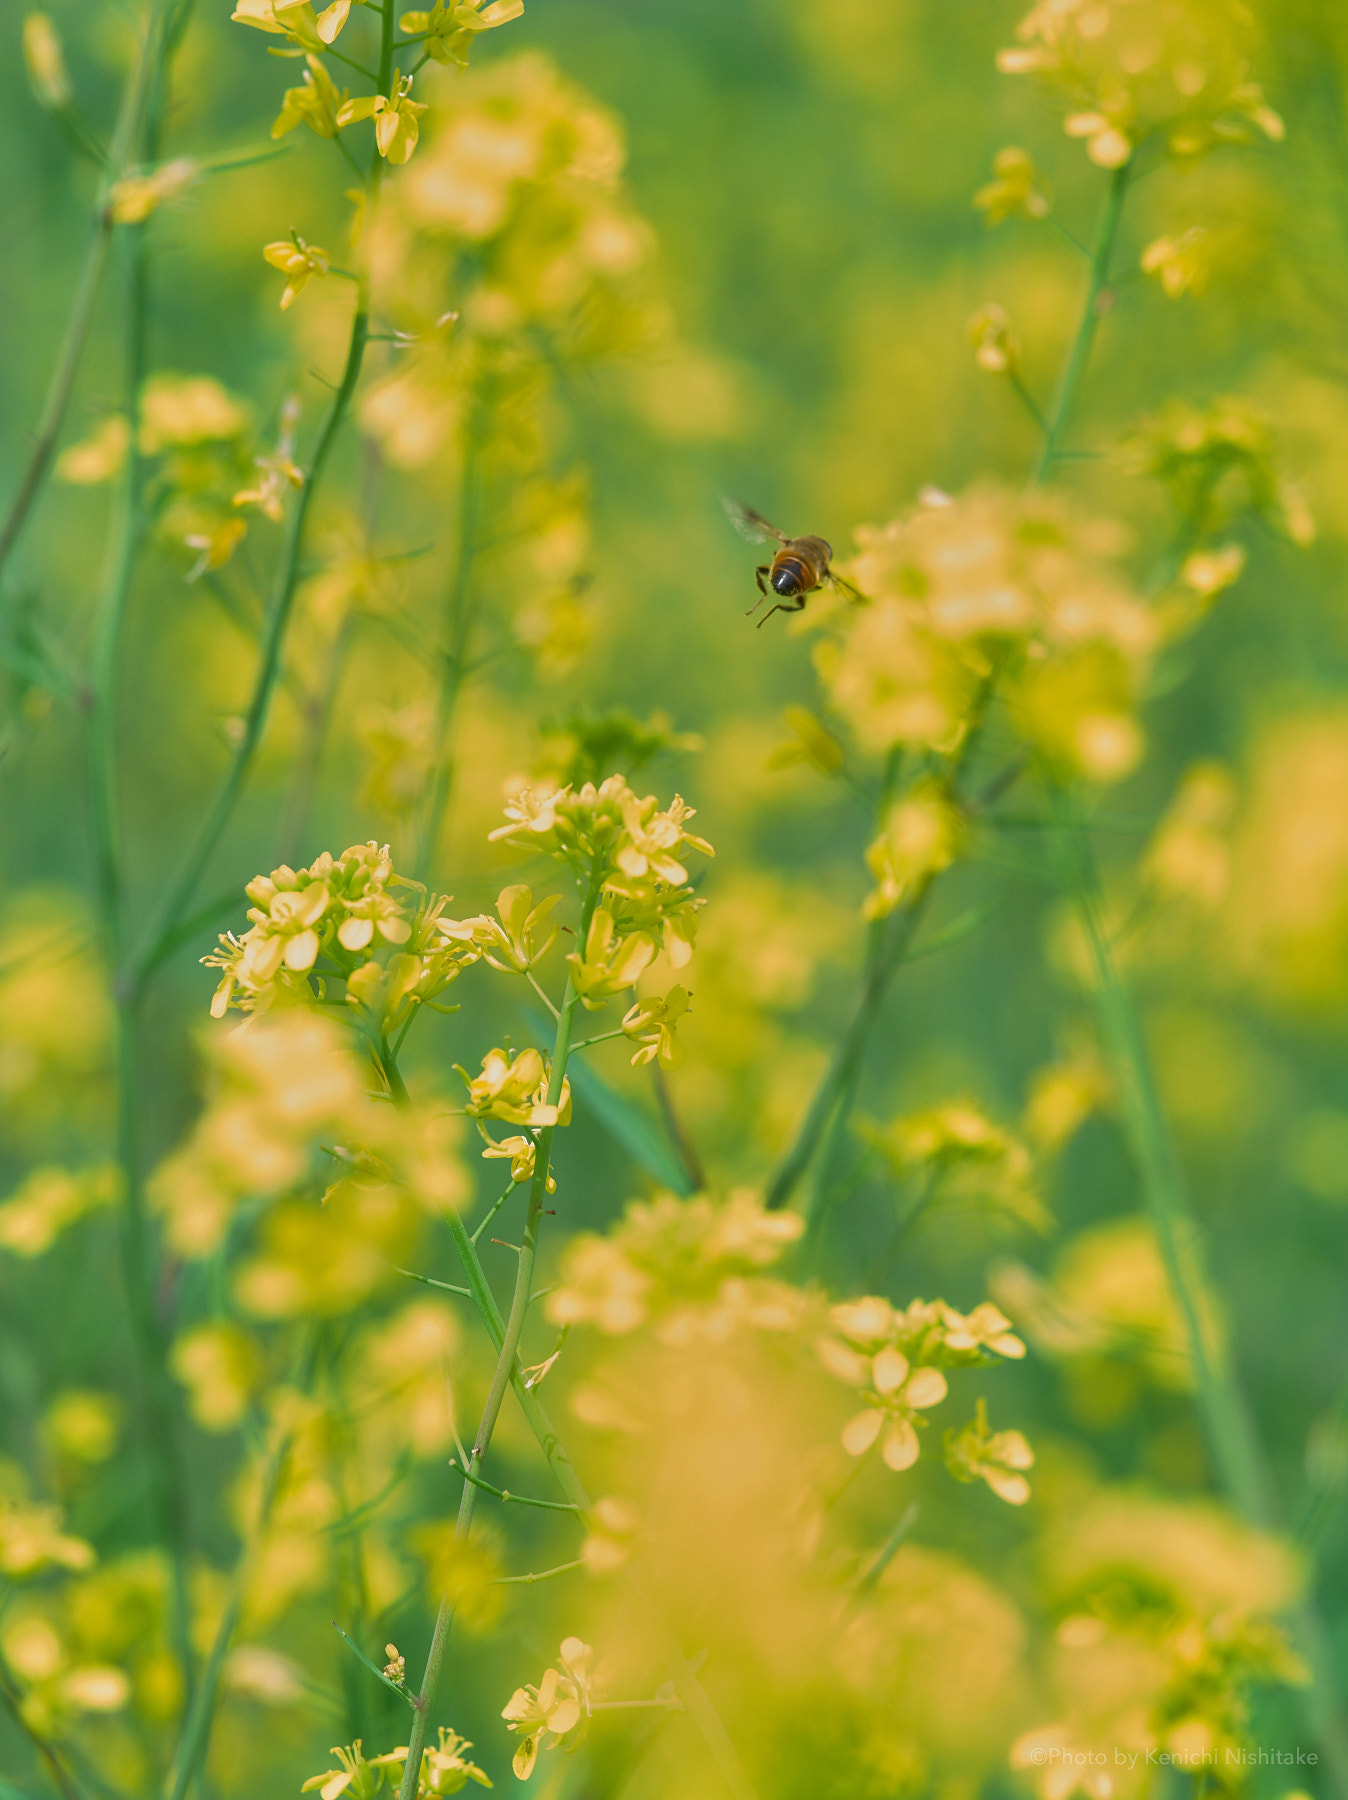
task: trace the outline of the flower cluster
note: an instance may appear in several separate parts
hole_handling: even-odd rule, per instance
[[[569,865],[594,903],[584,945],[567,957],[571,990],[591,1011],[629,990],[662,952],[671,966],[681,970],[692,956],[699,906],[685,861],[689,850],[713,856],[712,846],[686,828],[694,813],[677,794],[664,811],[652,795],[640,799],[621,776],[614,775],[598,786],[566,787],[544,795],[525,789],[506,808],[508,823],[490,835],[516,848],[547,853]],[[647,997],[628,1010],[621,1027],[639,1045],[632,1062],[640,1064],[658,1057],[663,1068],[676,1067],[681,1053],[675,1035],[677,1021],[688,1009],[688,992],[676,986],[661,1000]],[[518,965],[528,946],[521,940],[508,967]]]
[[[1045,179],[1028,152],[1017,146],[1007,146],[997,152],[993,160],[993,180],[975,193],[974,204],[991,227],[1013,216],[1037,221],[1047,217],[1051,209],[1051,201]]]
[[[877,883],[863,904],[863,916],[869,919],[883,918],[956,860],[967,836],[966,822],[942,783],[928,777],[918,782],[889,809],[880,831],[866,851],[866,862]]]
[[[1013,1133],[989,1119],[975,1105],[958,1100],[897,1118],[884,1128],[864,1126],[864,1135],[898,1176],[921,1175],[928,1183],[924,1204],[939,1199],[942,1203],[979,1202],[1041,1233],[1048,1230],[1051,1222],[1034,1183],[1032,1158],[1027,1145]]]
[[[650,234],[620,194],[623,143],[616,122],[536,54],[503,59],[448,83],[426,76],[424,125],[429,141],[394,190],[385,195],[368,243],[377,303],[410,348],[393,373],[369,389],[360,404],[362,422],[395,467],[423,467],[454,444],[469,421],[492,434],[515,475],[542,471],[548,423],[543,411],[559,359],[611,355],[649,341],[664,325],[647,292]],[[586,573],[581,562],[559,555],[555,538],[537,559],[518,633],[546,660],[566,661],[565,639],[585,630],[572,585]],[[498,1],[480,11],[461,5],[414,16],[429,54],[454,56],[469,18],[504,24],[510,11]],[[452,335],[436,329],[450,305],[458,316]],[[477,403],[490,390],[490,413]]]
[[[456,1122],[430,1106],[393,1109],[367,1095],[364,1071],[339,1025],[313,1012],[294,1010],[249,1023],[212,1043],[214,1084],[209,1103],[184,1143],[159,1165],[150,1181],[150,1203],[163,1217],[175,1253],[190,1258],[208,1257],[220,1247],[247,1201],[266,1200],[255,1251],[236,1271],[236,1294],[247,1312],[269,1319],[341,1311],[372,1292],[389,1278],[388,1262],[406,1256],[425,1214],[460,1204],[466,1181],[455,1147]]]
[[[1000,51],[997,65],[1006,73],[1034,75],[1061,91],[1069,107],[1063,126],[1068,135],[1084,141],[1089,159],[1108,170],[1126,166],[1144,140],[1159,137],[1172,157],[1194,158],[1224,143],[1282,139],[1285,127],[1249,74],[1250,14],[1238,0],[1039,0],[1017,28],[1018,46]]]
[[[800,1315],[803,1298],[798,1290],[761,1276],[802,1233],[804,1223],[798,1214],[765,1210],[755,1194],[742,1188],[721,1202],[704,1195],[685,1201],[664,1193],[647,1202],[633,1201],[606,1237],[583,1233],[571,1239],[564,1253],[560,1284],[547,1300],[547,1317],[559,1324],[591,1323],[608,1335],[623,1335],[650,1323],[663,1343],[674,1345],[695,1337],[724,1338],[742,1324],[777,1331],[793,1328]]]
[[[829,1316],[833,1334],[819,1338],[816,1352],[828,1372],[855,1389],[865,1406],[843,1426],[841,1442],[850,1455],[862,1456],[880,1439],[882,1459],[896,1473],[916,1463],[921,1450],[917,1427],[926,1423],[920,1414],[945,1399],[948,1389],[943,1367],[969,1366],[1025,1355],[1025,1344],[1012,1332],[1010,1322],[992,1303],[983,1303],[966,1317],[942,1301],[927,1303],[917,1299],[901,1312],[881,1297],[871,1296],[833,1306]]]
[[[337,1800],[344,1794],[351,1800],[373,1800],[382,1790],[398,1791],[409,1753],[407,1745],[366,1760],[360,1738],[348,1746],[332,1746],[332,1755],[337,1758],[338,1768],[309,1777],[300,1791],[306,1793],[318,1788],[320,1800]],[[485,1788],[494,1784],[465,1754],[473,1745],[449,1728],[440,1726],[438,1746],[424,1748],[416,1793],[419,1800],[459,1793],[470,1780]]]
[[[310,867],[295,870],[285,865],[248,883],[250,929],[241,936],[229,933],[202,963],[222,971],[210,1011],[219,1018],[233,1005],[247,1012],[265,1011],[281,1001],[326,1001],[330,984],[343,983],[346,1002],[381,1033],[398,1029],[417,1006],[433,1001],[479,954],[471,940],[444,930],[444,899],[434,899],[396,875],[388,849],[371,842],[350,847],[337,858],[325,851]],[[412,905],[390,890],[407,889]]]
[[[0,1250],[29,1259],[44,1254],[65,1230],[83,1216],[116,1203],[122,1195],[123,1181],[121,1169],[107,1164],[75,1174],[52,1166],[35,1169],[11,1197],[0,1203]]]
[[[1111,1764],[1103,1747],[1122,1743],[1144,1760],[1164,1751],[1175,1764],[1214,1773],[1218,1791],[1240,1791],[1243,1772],[1239,1746],[1247,1736],[1251,1690],[1270,1684],[1305,1685],[1307,1673],[1274,1620],[1298,1585],[1295,1567],[1287,1546],[1242,1527],[1208,1503],[1162,1500],[1135,1490],[1076,1493],[1074,1505],[1057,1513],[1045,1541],[1046,1574],[1059,1618],[1050,1670],[1060,1712],[1055,1722],[1023,1734],[1010,1749],[1013,1766],[1035,1771],[1042,1800],[1059,1800],[1078,1784],[1101,1794],[1081,1780],[1081,1770],[1099,1778]]]
[[[1157,619],[1129,589],[1112,562],[1122,543],[1116,526],[1073,516],[1057,498],[981,486],[956,500],[928,489],[918,510],[883,527],[857,530],[859,550],[846,569],[870,604],[820,613],[826,635],[815,656],[831,703],[866,752],[882,754],[898,746],[949,753],[962,743],[991,673],[998,671],[1013,723],[1026,743],[1052,767],[1104,782],[1120,779],[1136,765],[1144,741],[1134,713],[1162,633]]]
[[[467,1112],[477,1120],[495,1119],[536,1130],[571,1121],[570,1082],[564,1079],[559,1100],[554,1105],[546,1100],[550,1074],[542,1053],[531,1047],[512,1055],[497,1047],[484,1057],[480,1074],[474,1078],[459,1070],[468,1090]]]
[[[1279,469],[1275,436],[1269,419],[1245,398],[1227,396],[1200,407],[1176,401],[1136,425],[1123,445],[1124,462],[1136,473],[1162,484],[1178,518],[1197,542],[1205,544],[1227,532],[1246,515],[1263,520],[1300,546],[1311,542],[1316,530],[1304,497]],[[1201,590],[1212,586],[1201,567],[1186,567],[1181,576]],[[1230,579],[1241,572],[1237,561]]]
[[[8,1582],[28,1579],[54,1568],[81,1570],[90,1568],[96,1559],[93,1547],[84,1540],[67,1534],[62,1530],[60,1510],[54,1506],[21,1502],[0,1494],[0,1574]]]
[[[592,1679],[590,1673],[591,1647],[576,1637],[567,1637],[559,1647],[560,1669],[549,1667],[537,1686],[529,1685],[516,1690],[501,1713],[509,1729],[522,1739],[512,1761],[517,1778],[527,1781],[533,1770],[539,1748],[546,1744],[571,1750],[577,1747],[588,1729],[592,1694]]]

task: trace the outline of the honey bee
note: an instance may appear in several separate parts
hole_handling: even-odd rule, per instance
[[[775,597],[775,603],[758,623],[760,629],[776,611],[791,613],[803,610],[807,596],[826,582],[856,601],[862,598],[858,590],[831,570],[832,546],[816,534],[790,538],[753,509],[728,497],[723,502],[727,514],[735,528],[750,541],[760,543],[776,540],[781,547],[768,565],[761,565],[755,570],[761,598],[745,616],[757,610],[764,598]]]

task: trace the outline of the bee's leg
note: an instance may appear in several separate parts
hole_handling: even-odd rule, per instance
[[[780,601],[770,609],[759,622],[759,630],[778,610],[789,614],[803,611],[806,603],[806,598],[803,594],[796,598],[794,605]]]
[[[770,572],[770,565],[762,565],[755,571],[757,583],[760,591],[760,600],[746,612],[746,617],[752,615],[762,603],[763,599],[768,597],[769,591],[764,579]]]

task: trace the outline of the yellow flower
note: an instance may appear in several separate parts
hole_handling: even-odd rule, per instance
[[[967,1315],[963,1315],[941,1301],[939,1305],[944,1327],[944,1340],[947,1347],[954,1350],[987,1350],[1012,1359],[1022,1359],[1026,1353],[1025,1343],[1011,1331],[1011,1321],[991,1302],[980,1303]]]
[[[39,103],[49,111],[59,111],[69,106],[73,97],[60,37],[50,17],[43,12],[31,12],[24,18],[22,32],[22,49],[30,86]]]
[[[975,1420],[958,1433],[946,1433],[945,1452],[947,1467],[957,1479],[968,1483],[982,1478],[998,1497],[1012,1505],[1023,1505],[1030,1497],[1030,1488],[1023,1472],[1034,1465],[1034,1453],[1022,1433],[1013,1430],[994,1433],[989,1432],[985,1400],[980,1398],[977,1403]]]
[[[605,1496],[596,1501],[589,1515],[590,1532],[582,1544],[581,1556],[592,1574],[608,1574],[625,1564],[632,1555],[640,1522],[637,1512],[628,1502],[613,1496]]]
[[[918,1411],[932,1407],[945,1399],[949,1387],[942,1371],[932,1366],[912,1368],[907,1358],[894,1345],[887,1345],[868,1360],[870,1393],[863,1395],[873,1403],[849,1420],[840,1434],[843,1447],[852,1456],[864,1455],[883,1434],[882,1457],[889,1469],[899,1473],[917,1462],[920,1446],[914,1422]]]
[[[373,118],[375,125],[376,143],[380,154],[391,163],[404,164],[410,159],[417,145],[419,130],[417,120],[428,106],[410,100],[413,76],[404,77],[395,69],[388,95],[363,96],[347,100],[338,111],[337,122],[341,128],[355,121]]]
[[[571,983],[586,1009],[596,1009],[610,997],[632,987],[657,953],[657,942],[648,932],[635,932],[625,936],[620,933],[612,913],[600,906],[593,915],[587,935],[584,954],[570,953],[567,958]]]
[[[1141,267],[1144,272],[1157,278],[1166,296],[1175,299],[1190,291],[1197,297],[1206,290],[1210,271],[1208,248],[1208,235],[1202,227],[1194,226],[1174,238],[1163,236],[1146,246],[1141,258]]]
[[[534,906],[531,888],[523,883],[502,889],[495,904],[500,923],[484,915],[461,921],[440,918],[436,927],[447,940],[475,945],[489,964],[503,973],[524,973],[545,956],[557,939],[558,931],[554,927],[540,946],[536,936],[561,896],[548,896]]]
[[[327,252],[318,246],[309,244],[297,234],[293,234],[291,239],[273,242],[263,247],[264,259],[287,276],[287,285],[283,292],[280,303],[281,310],[286,310],[313,277],[325,277],[329,272],[331,260]]]
[[[988,303],[971,316],[967,326],[967,336],[979,367],[989,373],[1015,375],[1019,370],[1020,344],[1012,328],[1009,316],[1003,308],[995,303]]]
[[[993,226],[1012,216],[1041,221],[1050,213],[1050,203],[1043,178],[1029,153],[1016,146],[1007,146],[997,152],[993,160],[994,179],[975,194],[973,205],[983,213],[987,226]]]
[[[70,1225],[90,1211],[115,1203],[122,1194],[122,1176],[114,1165],[102,1165],[75,1174],[52,1166],[34,1169],[12,1197],[0,1205],[0,1250],[28,1259],[44,1254]]]
[[[57,479],[73,485],[94,485],[109,480],[121,470],[130,444],[130,425],[124,414],[113,414],[103,420],[85,441],[69,446],[58,458],[55,469]]]
[[[395,1751],[367,1761],[362,1754],[362,1739],[357,1739],[349,1747],[333,1746],[330,1753],[338,1759],[339,1767],[311,1777],[304,1782],[300,1792],[306,1793],[316,1788],[320,1791],[320,1800],[338,1800],[338,1796],[347,1795],[349,1800],[372,1800],[384,1785],[384,1770],[399,1760],[405,1762],[407,1751],[403,1749],[401,1756]]]
[[[284,500],[288,487],[301,488],[304,484],[304,472],[294,460],[295,434],[300,402],[293,395],[283,404],[280,433],[275,453],[254,457],[254,465],[261,472],[255,487],[236,492],[231,499],[234,506],[256,505],[268,518],[279,524],[284,516]]]
[[[196,164],[190,158],[178,158],[148,173],[125,177],[111,187],[109,199],[109,211],[114,222],[120,224],[141,223],[162,203],[176,196],[196,178],[198,172]]]
[[[845,755],[842,745],[814,714],[804,707],[792,706],[783,710],[782,720],[792,735],[773,750],[767,762],[770,768],[786,768],[803,762],[824,776],[833,776],[845,767]]]
[[[10,1580],[25,1579],[52,1567],[80,1570],[90,1569],[95,1561],[95,1553],[91,1545],[81,1539],[65,1535],[60,1529],[61,1515],[58,1507],[28,1504],[0,1496],[0,1574]]]
[[[174,1342],[168,1362],[174,1377],[187,1389],[189,1410],[195,1422],[209,1433],[231,1431],[243,1421],[251,1397],[263,1374],[260,1355],[252,1339],[235,1325],[222,1322],[194,1327]]]
[[[168,373],[152,376],[141,391],[138,445],[146,455],[156,455],[168,449],[234,440],[246,430],[250,419],[244,403],[236,399],[217,381],[208,376],[185,376]]]
[[[116,1451],[121,1431],[122,1407],[113,1395],[82,1389],[70,1389],[57,1395],[48,1409],[43,1422],[43,1436],[48,1449],[57,1455],[88,1464],[104,1463]]]
[[[642,1066],[656,1059],[662,1069],[672,1070],[680,1066],[684,1053],[676,1035],[677,1021],[690,1010],[690,997],[682,986],[674,986],[663,999],[652,996],[639,1001],[624,1015],[621,1030],[639,1046],[631,1059],[632,1067]]]
[[[1128,134],[1105,112],[1083,111],[1071,114],[1064,120],[1063,129],[1071,137],[1085,139],[1088,157],[1099,166],[1110,170],[1122,167],[1131,159],[1135,146]]]
[[[348,89],[338,90],[320,57],[310,53],[306,55],[307,68],[302,86],[287,89],[284,95],[282,108],[271,128],[272,139],[278,139],[303,123],[322,138],[336,138],[338,131],[338,114],[349,97]]]
[[[493,0],[483,7],[482,0],[446,6],[443,0],[436,0],[431,11],[411,11],[400,17],[400,29],[409,36],[422,38],[423,53],[441,63],[453,62],[460,67],[467,67],[469,50],[474,36],[480,32],[496,28],[523,15],[525,0]]]
[[[468,1113],[479,1119],[495,1118],[536,1129],[570,1122],[570,1081],[563,1081],[561,1100],[556,1105],[546,1102],[547,1075],[544,1057],[533,1047],[521,1051],[512,1059],[501,1048],[494,1049],[482,1060],[482,1074],[470,1079],[461,1068],[459,1072],[469,1088]]]
[[[527,1780],[532,1772],[540,1745],[550,1737],[557,1743],[570,1738],[569,1748],[578,1743],[589,1721],[590,1687],[588,1665],[593,1651],[577,1637],[567,1637],[559,1647],[562,1672],[550,1667],[536,1688],[532,1685],[517,1689],[501,1713],[511,1731],[523,1738],[511,1764],[518,1779]]]
[[[687,870],[671,853],[686,844],[708,856],[716,854],[708,842],[684,830],[685,821],[696,815],[676,793],[667,811],[658,812],[653,795],[640,801],[629,791],[622,799],[622,812],[627,838],[618,849],[615,860],[623,874],[634,879],[652,876],[677,888],[688,882]]]
[[[878,884],[863,904],[863,916],[869,919],[884,918],[928,879],[949,867],[963,846],[966,834],[964,818],[950,802],[942,785],[934,781],[923,781],[890,809],[883,830],[867,849],[866,862]]]
[[[482,1154],[487,1162],[510,1160],[510,1178],[518,1188],[525,1182],[533,1180],[535,1155],[537,1147],[531,1137],[508,1137],[496,1142],[489,1142]],[[548,1176],[548,1192],[557,1186],[556,1182]]]
[[[484,1772],[463,1754],[472,1747],[470,1741],[441,1725],[438,1748],[425,1748],[417,1789],[417,1800],[431,1800],[432,1796],[450,1795],[459,1792],[469,1779],[486,1788],[494,1785]],[[407,1747],[402,1746],[380,1761],[406,1763]]]
[[[310,50],[318,51],[334,42],[349,17],[352,0],[335,0],[318,16],[307,0],[237,0],[236,10],[231,14],[232,21],[243,23],[272,34],[287,35]]]
[[[242,518],[226,516],[219,519],[209,531],[188,533],[183,540],[186,547],[198,552],[197,559],[188,571],[186,579],[190,582],[196,581],[204,574],[224,567],[230,560],[247,533],[247,522]]]

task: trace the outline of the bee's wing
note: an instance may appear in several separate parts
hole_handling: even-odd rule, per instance
[[[722,500],[724,508],[731,522],[739,533],[751,542],[762,543],[771,540],[787,545],[791,540],[755,510],[734,499],[727,497]]]
[[[845,578],[830,569],[827,579],[845,598],[854,603],[864,603],[865,597],[860,590]]]

